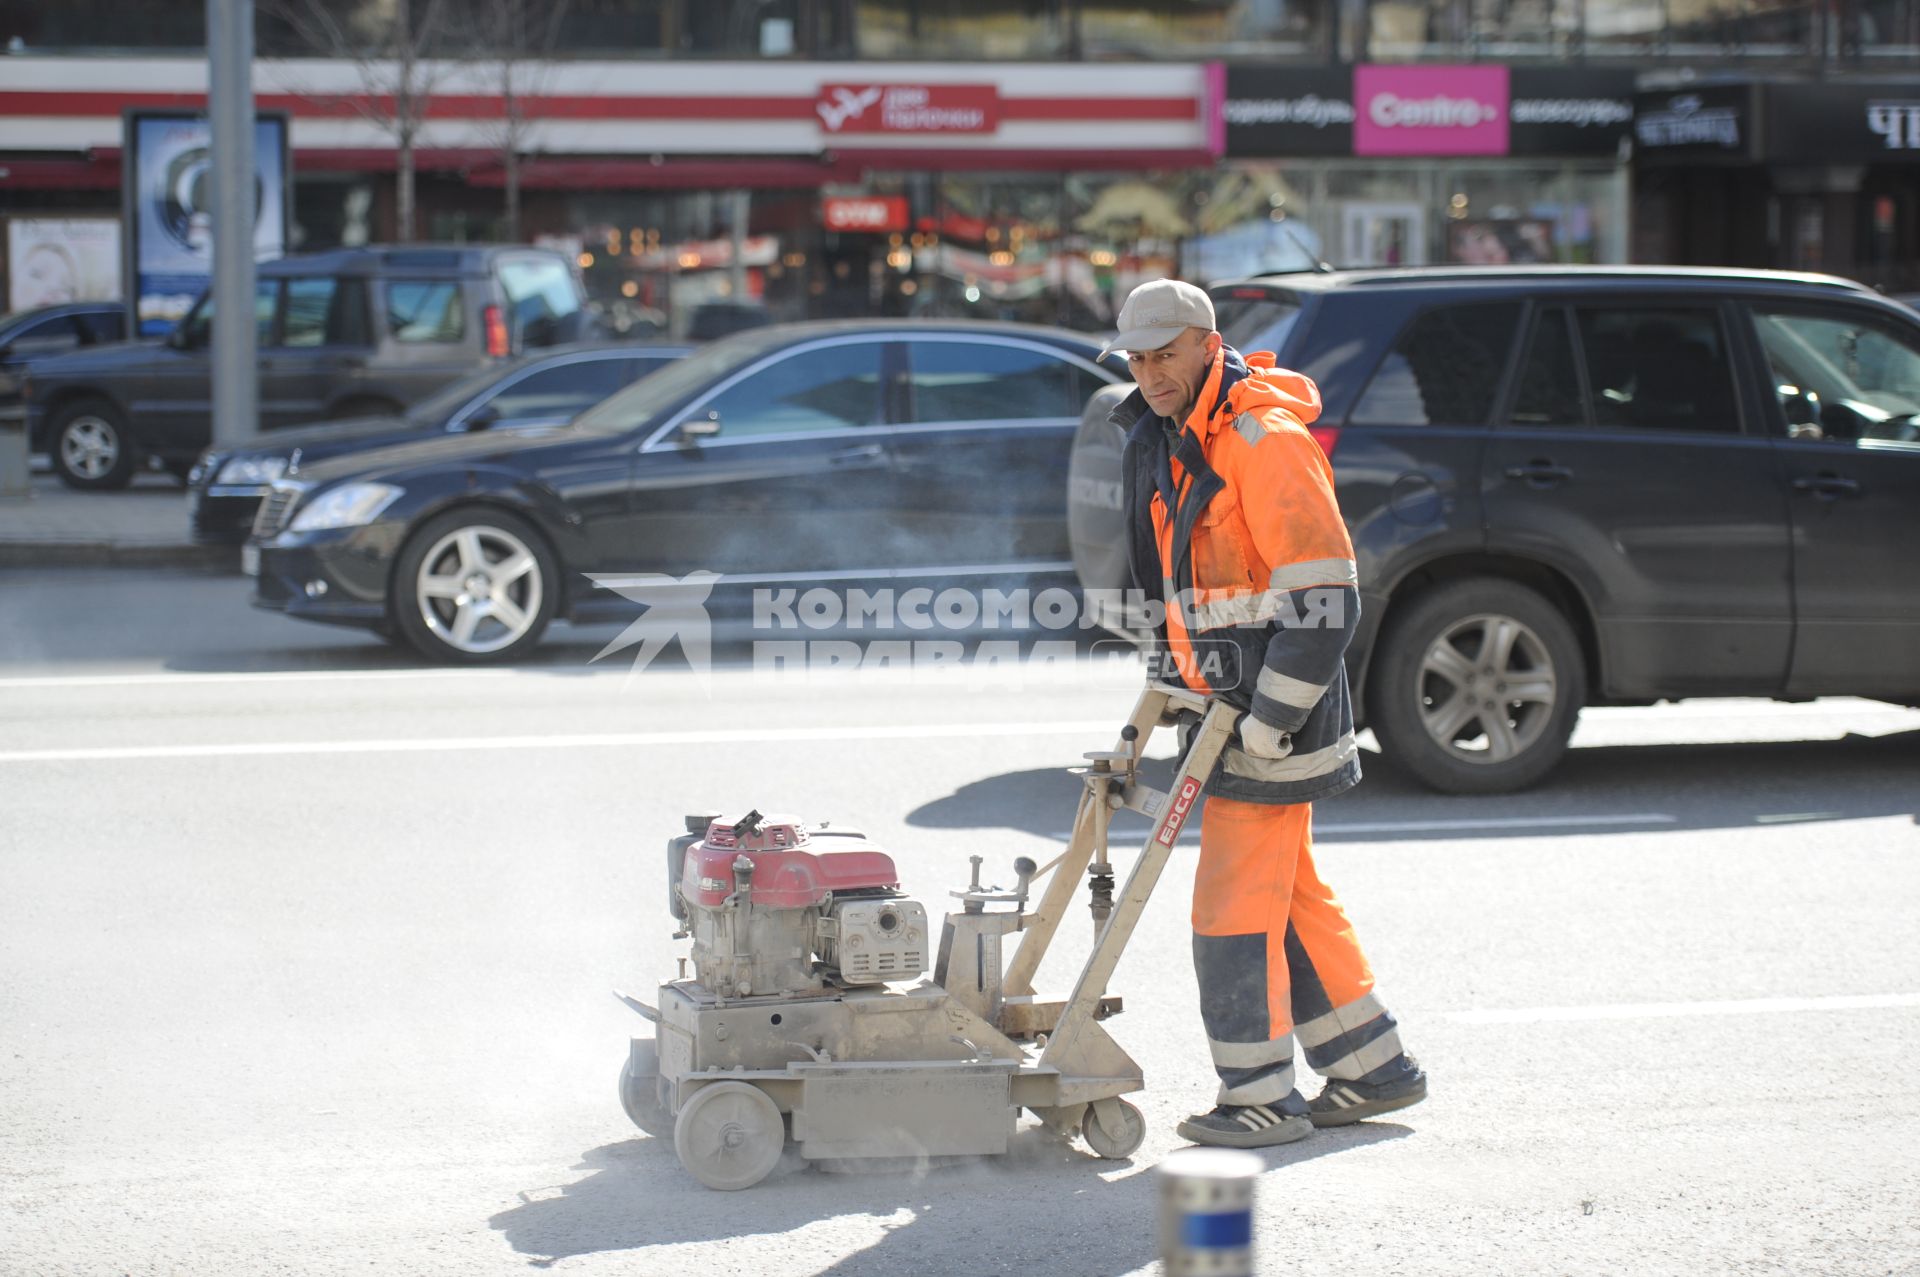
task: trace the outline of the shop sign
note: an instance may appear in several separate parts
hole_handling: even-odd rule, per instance
[[[1869,131],[1882,139],[1887,150],[1920,151],[1920,99],[1899,101],[1871,100],[1866,105],[1866,118]]]
[[[1641,95],[1636,101],[1634,132],[1637,145],[1652,156],[1714,154],[1743,157],[1751,146],[1752,87],[1748,85],[1719,85],[1690,89],[1682,92]]]
[[[1354,70],[1354,153],[1361,156],[1472,155],[1506,155],[1509,148],[1509,70],[1502,66],[1362,66]]]
[[[1229,157],[1280,156],[1422,155],[1614,156],[1631,129],[1634,106],[1634,73],[1587,68],[1414,67],[1394,66],[1302,68],[1229,65],[1221,108]]]
[[[863,196],[859,197],[828,197],[823,200],[823,226],[830,232],[898,232],[907,230],[909,215],[907,201],[903,196]]]
[[[1920,83],[1878,83],[1772,84],[1765,86],[1765,158],[1782,162],[1820,164],[1920,164]]]
[[[1226,70],[1225,96],[1221,106],[1228,157],[1278,156],[1297,157],[1344,157],[1352,154],[1354,113],[1352,68],[1305,68],[1229,65]]]
[[[835,136],[885,134],[987,134],[997,131],[1000,105],[997,86],[990,84],[891,85],[864,84],[829,84],[821,86],[814,105],[823,130]]]
[[[1634,114],[1634,74],[1630,71],[1578,68],[1514,68],[1510,71],[1510,145],[1512,155],[1615,155],[1631,130]]]

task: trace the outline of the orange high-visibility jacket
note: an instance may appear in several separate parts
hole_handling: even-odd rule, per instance
[[[1208,790],[1224,797],[1267,803],[1305,802],[1335,794],[1358,782],[1359,768],[1343,655],[1359,620],[1359,602],[1353,548],[1337,505],[1331,466],[1306,428],[1320,413],[1320,395],[1310,378],[1275,367],[1271,352],[1242,356],[1224,344],[1187,419],[1177,425],[1149,411],[1137,393],[1116,409],[1115,420],[1132,426],[1123,461],[1130,558],[1137,588],[1168,603],[1156,637],[1188,687],[1217,693],[1292,736],[1292,754],[1280,760],[1256,759],[1230,746]]]

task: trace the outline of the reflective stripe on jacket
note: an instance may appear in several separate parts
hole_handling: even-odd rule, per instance
[[[1343,656],[1358,622],[1359,604],[1353,549],[1337,505],[1331,466],[1306,428],[1320,413],[1319,393],[1310,378],[1275,368],[1271,352],[1243,356],[1223,344],[1193,409],[1180,428],[1146,409],[1138,391],[1115,410],[1115,421],[1132,427],[1122,460],[1130,562],[1137,589],[1168,604],[1155,638],[1189,688],[1216,693],[1292,736],[1292,751],[1285,759],[1258,759],[1230,745],[1208,792],[1256,803],[1298,803],[1328,797],[1358,783],[1360,771]]]

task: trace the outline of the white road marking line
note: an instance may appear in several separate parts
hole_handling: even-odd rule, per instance
[[[494,750],[595,748],[832,741],[992,738],[1025,735],[1075,735],[1116,732],[1110,720],[1096,722],[972,723],[931,725],[882,725],[798,728],[720,729],[569,735],[277,742],[252,742],[0,751],[0,764],[13,763],[117,761],[149,759],[350,754],[464,752]]]
[[[1528,829],[1577,828],[1599,826],[1651,826],[1677,823],[1677,817],[1669,814],[1648,812],[1599,814],[1590,816],[1553,816],[1450,820],[1353,822],[1315,821],[1313,831],[1316,835],[1329,834],[1459,832]],[[1136,834],[1144,837],[1149,827],[1113,831],[1116,838]],[[1063,842],[1071,838],[1071,830],[1049,834],[1050,839]]]
[[[1483,1025],[1580,1021],[1623,1020],[1871,1009],[1920,1007],[1920,994],[1886,994],[1772,998],[1736,1000],[1483,1010],[1446,1013],[1442,1018],[1457,1023]]]
[[[434,679],[496,679],[529,676],[542,672],[506,668],[448,669],[243,672],[180,672],[137,674],[0,678],[0,689],[115,687],[169,685],[186,688],[233,684],[263,684],[326,681],[374,681]],[[587,670],[580,673],[601,674],[601,670]],[[612,673],[625,673],[624,668],[610,669]]]

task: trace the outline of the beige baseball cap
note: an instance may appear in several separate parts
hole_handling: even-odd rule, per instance
[[[1142,283],[1130,293],[1118,317],[1118,333],[1101,352],[1102,357],[1115,350],[1144,351],[1157,349],[1174,340],[1190,326],[1213,332],[1217,323],[1213,304],[1204,290],[1184,281],[1166,279]]]

